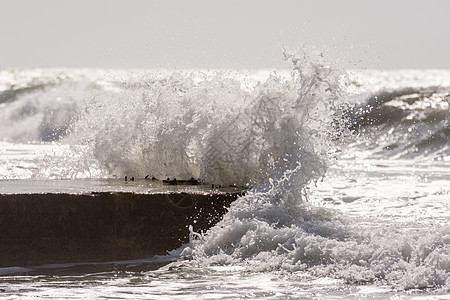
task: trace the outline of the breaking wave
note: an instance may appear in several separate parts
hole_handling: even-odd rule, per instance
[[[450,226],[440,226],[431,231],[424,229],[413,232],[407,232],[391,225],[362,227],[353,220],[328,209],[314,207],[307,203],[299,205],[289,200],[289,193],[284,188],[288,176],[273,183],[269,190],[263,192],[256,188],[247,195],[233,203],[230,210],[221,222],[205,234],[193,233],[191,243],[183,250],[182,255],[188,265],[239,265],[255,271],[285,271],[289,272],[306,271],[313,276],[341,278],[348,283],[369,283],[388,284],[399,289],[422,289],[439,287],[445,290],[450,289]]]
[[[1,108],[0,123],[4,129],[1,134],[4,139],[15,141],[54,141],[71,146],[72,152],[65,155],[63,160],[48,159],[36,176],[46,177],[49,169],[59,170],[50,173],[72,178],[94,175],[107,177],[128,175],[136,177],[153,176],[159,178],[173,177],[182,178],[196,177],[204,181],[221,185],[252,186],[266,179],[268,175],[289,163],[294,165],[308,157],[308,164],[318,164],[313,178],[323,175],[325,168],[323,158],[329,147],[327,139],[334,134],[332,126],[334,102],[341,97],[340,72],[322,64],[318,64],[286,54],[286,59],[292,60],[295,67],[291,75],[283,76],[273,72],[264,80],[258,81],[238,77],[228,72],[174,72],[162,75],[149,73],[134,78],[130,75],[102,80],[94,80],[79,76],[75,79],[69,77],[44,84],[30,80],[25,88],[11,87],[5,91]]]

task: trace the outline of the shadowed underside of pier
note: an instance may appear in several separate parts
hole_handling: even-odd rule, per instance
[[[231,204],[237,197],[238,193],[215,193],[211,194],[183,193],[165,193],[147,194],[111,192],[84,194],[66,194],[62,193],[46,194],[10,194],[0,195],[0,267],[15,266],[29,266],[56,263],[92,261],[105,261],[144,258],[159,254],[164,254],[168,251],[179,247],[188,241],[189,233],[188,225],[193,225],[195,231],[206,230],[218,222]]]

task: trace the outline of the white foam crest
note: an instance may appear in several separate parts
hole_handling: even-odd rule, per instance
[[[385,284],[401,289],[415,289],[438,288],[445,291],[450,290],[450,226],[437,226],[433,229],[403,230],[389,225],[363,228],[354,220],[340,215],[337,211],[314,207],[306,203],[295,205],[291,202],[274,202],[278,195],[252,192],[248,195],[240,198],[232,204],[231,208],[222,221],[204,235],[193,239],[181,256],[186,259],[191,259],[193,263],[203,265],[242,265],[256,272],[286,271],[290,273],[298,271],[305,271],[314,276],[339,278],[351,283],[362,283],[367,282]]]
[[[285,77],[272,72],[266,81],[257,84],[225,72],[175,72],[166,77],[150,78],[135,85],[123,84],[119,90],[100,91],[81,109],[82,113],[77,122],[70,128],[71,134],[63,143],[87,146],[86,157],[94,157],[111,176],[131,175],[137,177],[149,175],[159,178],[173,177],[182,178],[198,177],[207,182],[224,185],[253,185],[266,179],[268,175],[284,165],[287,158],[292,163],[303,160],[298,156],[302,153],[318,153],[327,151],[322,143],[329,133],[333,111],[333,101],[340,97],[340,73],[321,64],[316,64],[305,59],[300,63],[298,59],[287,55],[287,59],[294,60],[295,69],[291,76]]]
[[[246,96],[238,81],[228,81],[219,74],[216,79],[197,82],[202,73],[187,75],[180,73],[172,73],[169,78],[151,81],[132,87],[122,87],[120,91],[98,93],[87,105],[78,122],[73,126],[71,135],[62,142],[78,145],[86,145],[90,148],[85,152],[86,156],[95,157],[111,175],[121,176],[128,174],[139,177],[149,174],[158,177],[174,176],[183,177],[200,176],[200,170],[197,162],[202,135],[211,128],[214,118],[218,123],[239,107],[227,105],[234,99],[241,99]]]

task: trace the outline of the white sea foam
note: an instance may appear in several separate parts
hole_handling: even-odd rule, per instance
[[[297,65],[295,70],[287,77],[272,72],[265,81],[257,82],[248,78],[240,78],[233,73],[221,72],[176,72],[166,76],[159,74],[148,74],[135,81],[131,78],[92,82],[80,81],[61,84],[53,90],[49,87],[22,97],[7,107],[5,125],[16,112],[23,119],[3,133],[9,140],[59,138],[59,143],[71,146],[63,160],[46,159],[34,176],[44,178],[51,174],[60,173],[61,177],[108,176],[128,176],[143,177],[149,174],[159,178],[173,177],[182,178],[196,177],[208,182],[223,185],[253,185],[266,179],[269,174],[286,164],[286,159],[291,164],[312,159],[320,161],[322,154],[329,150],[326,140],[332,134],[333,105],[341,96],[341,73],[324,65],[290,57]],[[313,177],[321,176],[325,169],[321,161],[320,166]],[[19,106],[32,109],[34,113],[24,114]],[[41,111],[51,111],[42,117]],[[29,122],[29,126],[23,127],[23,122]],[[60,92],[65,95],[64,99],[59,97]],[[16,127],[25,128],[22,133]]]
[[[421,289],[434,288],[444,292],[450,289],[450,230],[447,213],[450,208],[448,200],[449,186],[442,186],[449,178],[448,172],[437,176],[424,185],[422,196],[416,185],[420,185],[420,174],[424,176],[433,170],[417,171],[409,177],[415,182],[408,183],[406,177],[399,177],[397,181],[384,181],[385,172],[395,168],[385,165],[382,173],[368,174],[369,178],[360,178],[361,172],[338,169],[339,173],[332,172],[333,180],[325,180],[326,185],[320,184],[321,192],[311,196],[311,202],[299,205],[287,198],[286,186],[279,190],[280,184],[272,184],[270,190],[262,192],[257,188],[234,202],[222,221],[204,235],[194,237],[189,246],[181,255],[187,259],[186,265],[198,266],[222,265],[243,266],[257,272],[269,272],[306,273],[314,277],[323,278],[331,277],[343,280],[348,283],[374,283],[380,285],[388,285],[397,289]],[[364,186],[356,196],[348,196],[360,185]],[[408,176],[407,166],[400,174]],[[366,181],[374,181],[373,189]],[[413,191],[417,196],[407,194]],[[353,175],[353,180],[346,179]],[[427,198],[434,194],[434,199]]]

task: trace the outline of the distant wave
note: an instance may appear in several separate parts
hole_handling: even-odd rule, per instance
[[[31,93],[36,90],[43,90],[49,85],[45,84],[38,84],[34,85],[28,86],[18,88],[12,87],[11,88],[6,90],[0,91],[0,104],[11,102],[15,100],[21,96],[22,95],[29,93]]]
[[[77,92],[70,87],[70,84],[62,83],[58,85],[48,84],[40,84],[6,90],[0,93],[0,124],[2,131],[0,134],[0,138],[9,140],[22,142],[33,141],[54,141],[59,139],[64,136],[71,123],[76,119],[77,115],[76,108],[77,104],[71,93]]]
[[[357,132],[370,136],[370,140],[377,155],[394,156],[404,158],[420,156],[431,156],[436,158],[450,156],[450,87],[431,87],[425,88],[407,87],[402,89],[385,90],[376,93],[368,98],[365,102],[351,107],[346,110],[349,128]]]

